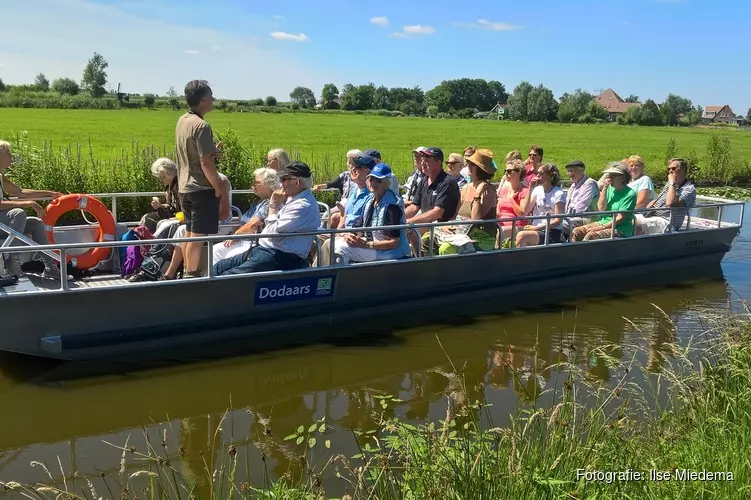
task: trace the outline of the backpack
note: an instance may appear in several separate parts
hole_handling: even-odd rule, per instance
[[[158,281],[163,274],[163,270],[169,263],[173,254],[174,248],[173,244],[166,243],[160,244],[152,245],[149,250],[143,258],[137,271],[132,278],[132,281]],[[173,238],[181,224],[176,223],[166,225],[159,230],[154,238],[157,239],[168,239]]]

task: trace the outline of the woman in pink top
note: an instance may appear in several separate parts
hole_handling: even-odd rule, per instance
[[[499,191],[497,210],[497,218],[508,218],[522,216],[524,212],[521,207],[521,202],[524,198],[528,189],[524,184],[522,180],[522,176],[525,169],[523,163],[519,160],[513,160],[506,163],[504,182]],[[498,241],[498,248],[506,239],[511,237],[514,224],[514,221],[504,221],[499,223],[501,230]],[[527,220],[516,220],[516,233],[527,224]]]

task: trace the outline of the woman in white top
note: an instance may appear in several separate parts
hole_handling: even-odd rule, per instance
[[[537,175],[530,180],[529,190],[521,203],[521,207],[525,213],[534,216],[539,216],[553,214],[564,214],[566,199],[565,193],[559,186],[561,177],[557,165],[547,163],[540,166],[537,171]],[[543,219],[536,219],[516,235],[516,247],[522,247],[538,245],[544,243],[547,221]],[[563,225],[561,217],[550,218],[550,225],[548,229],[548,243],[560,243]]]
[[[649,176],[644,175],[644,171],[645,165],[642,157],[638,155],[632,155],[627,159],[627,163],[632,180],[628,183],[628,187],[634,190],[637,194],[636,209],[645,208],[650,201],[654,199],[654,186]]]

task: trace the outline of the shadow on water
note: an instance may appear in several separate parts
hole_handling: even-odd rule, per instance
[[[457,380],[452,374],[452,363],[461,373],[471,398],[483,398],[492,405],[500,426],[519,400],[536,401],[545,385],[553,383],[553,367],[563,347],[570,350],[592,375],[606,382],[610,376],[608,365],[592,351],[604,342],[620,346],[634,339],[649,347],[650,357],[643,363],[658,364],[671,352],[665,345],[675,340],[676,330],[666,325],[656,306],[670,316],[684,319],[693,314],[687,302],[707,300],[717,308],[728,302],[727,286],[720,268],[691,270],[692,282],[675,284],[675,275],[654,274],[646,287],[628,280],[555,290],[555,301],[543,296],[518,296],[500,303],[494,296],[468,304],[457,299],[455,307],[432,310],[416,310],[407,318],[378,317],[346,325],[287,334],[176,351],[151,353],[126,359],[56,364],[17,356],[0,356],[0,428],[14,430],[0,434],[0,480],[46,480],[26,467],[31,459],[53,462],[62,456],[64,468],[86,471],[118,470],[120,454],[101,441],[122,444],[127,439],[141,450],[144,431],[157,443],[165,426],[188,452],[183,462],[201,474],[200,452],[207,449],[207,436],[221,432],[219,452],[230,443],[244,446],[251,462],[259,467],[270,466],[272,476],[284,474],[301,452],[281,437],[323,416],[334,430],[331,452],[350,456],[355,452],[349,429],[374,429],[372,414],[381,408],[374,396],[390,393],[404,401],[388,411],[413,423],[444,418],[447,398],[457,398]],[[15,450],[14,463],[2,462],[2,450]],[[233,408],[224,424],[219,424],[227,407]],[[267,436],[264,421],[270,421],[274,432]],[[258,485],[262,478],[253,476],[250,483]],[[261,452],[267,454],[262,466]]]
[[[3,377],[0,381],[0,394],[9,387],[22,383],[45,384],[90,377],[117,375],[127,378],[138,372],[181,366],[185,368],[207,362],[250,355],[259,356],[270,355],[303,346],[340,348],[397,347],[407,342],[399,331],[415,328],[438,330],[472,326],[489,314],[501,319],[522,314],[530,316],[555,313],[574,308],[581,300],[593,304],[622,300],[634,295],[658,293],[662,290],[691,290],[699,282],[724,282],[722,269],[719,265],[711,268],[692,270],[692,280],[676,282],[674,273],[662,274],[657,271],[650,278],[648,287],[639,286],[629,279],[609,280],[605,283],[573,287],[564,287],[555,291],[553,300],[548,296],[532,295],[504,296],[501,304],[490,295],[487,301],[464,303],[458,298],[456,308],[416,309],[408,317],[378,316],[377,311],[373,318],[362,322],[292,331],[259,337],[211,343],[162,351],[153,351],[106,359],[68,362],[44,359],[10,353],[0,353],[0,368]]]

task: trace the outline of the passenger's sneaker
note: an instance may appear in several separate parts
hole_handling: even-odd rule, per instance
[[[25,274],[22,269],[20,257],[17,255],[10,255],[7,260],[7,266],[6,270],[9,275],[15,278],[21,278],[25,276]]]
[[[48,278],[61,279],[61,273],[60,269],[56,266],[46,266],[43,275],[44,278]],[[74,279],[72,275],[67,275],[66,280],[71,281]]]

